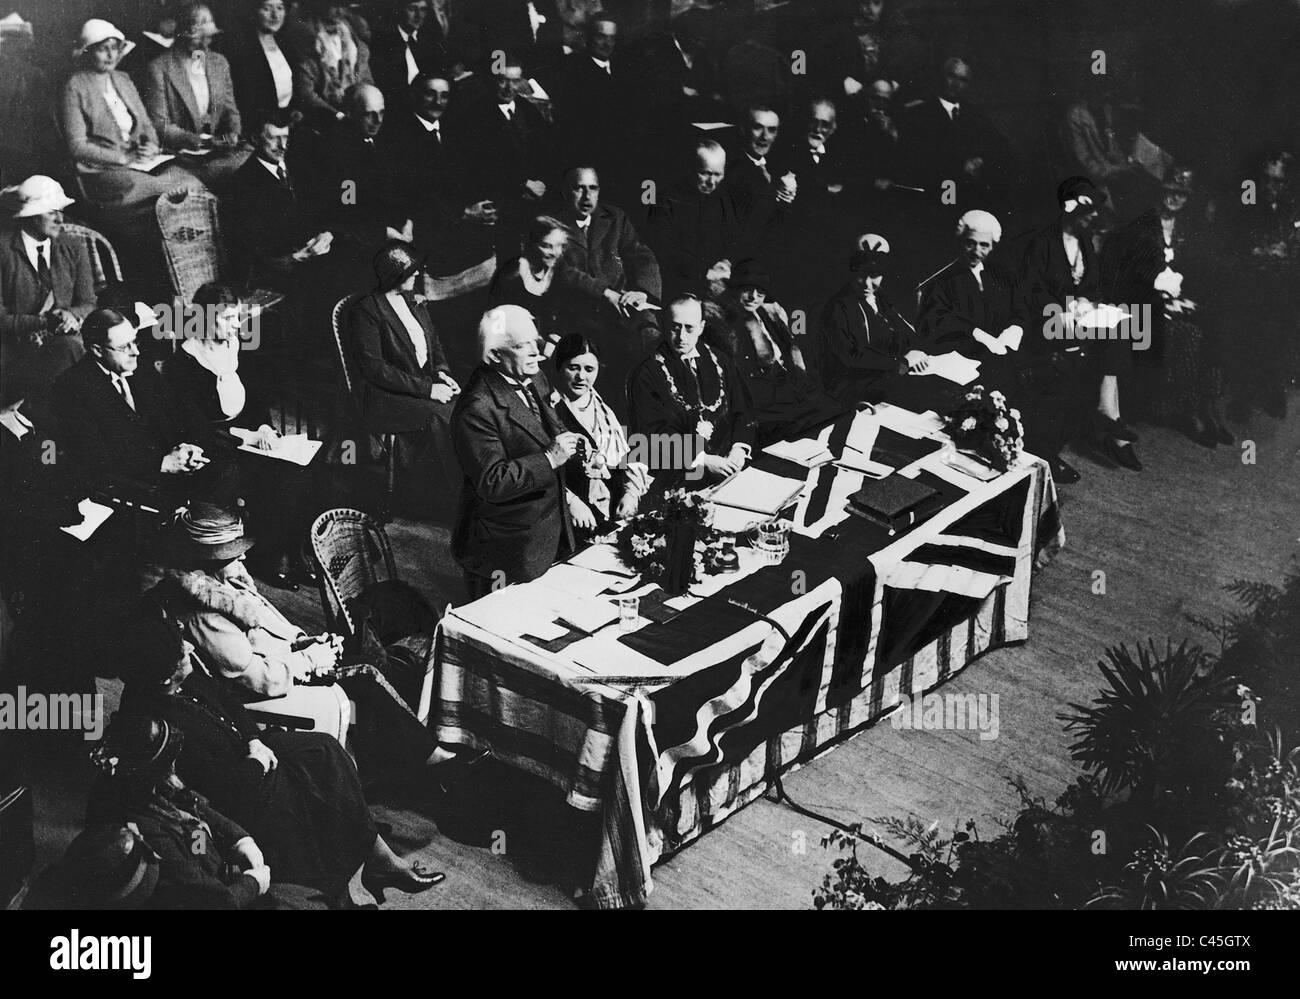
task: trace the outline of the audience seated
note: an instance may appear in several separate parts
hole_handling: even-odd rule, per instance
[[[625,412],[625,382],[633,364],[657,344],[660,334],[657,317],[663,292],[657,259],[651,249],[642,240],[625,212],[604,200],[600,175],[592,167],[580,166],[569,170],[564,177],[565,206],[557,215],[571,233],[565,245],[563,261],[556,280],[568,294],[561,304],[564,329],[591,337],[602,346],[602,367],[606,373],[607,399],[617,412]]]
[[[392,20],[375,31],[370,40],[370,63],[375,85],[383,92],[390,111],[405,113],[411,110],[409,86],[418,75],[445,72],[444,56],[437,28],[429,25],[429,0],[387,0],[381,5],[391,10]]]
[[[341,666],[342,638],[334,633],[310,636],[293,624],[259,592],[243,561],[252,544],[239,518],[228,509],[199,501],[178,512],[169,530],[164,551],[162,580],[150,592],[184,633],[210,670],[224,678],[245,701],[284,696],[297,684],[308,682],[338,682],[356,705],[350,733],[363,769],[372,776],[415,777],[442,759],[428,729],[417,720],[412,709],[376,666],[361,662]],[[409,686],[398,676],[398,686]]]
[[[556,277],[564,265],[565,249],[571,238],[571,230],[553,216],[542,215],[532,220],[524,234],[520,256],[505,263],[494,277],[489,294],[491,305],[512,304],[527,310],[533,317],[546,343],[543,351],[548,357],[561,333],[561,301],[566,291]]]
[[[703,302],[693,295],[681,295],[669,302],[665,340],[656,351],[634,368],[629,384],[630,426],[646,439],[656,439],[653,435],[669,435],[661,439],[680,441],[681,467],[654,469],[654,489],[712,485],[740,470],[748,463],[754,441],[754,423],[746,407],[745,393],[733,364],[719,351],[700,340],[704,330]]]
[[[54,386],[54,404],[59,423],[59,442],[76,477],[94,490],[118,492],[166,513],[192,497],[232,503],[238,495],[238,478],[234,465],[220,455],[220,445],[192,399],[177,396],[151,365],[139,366],[138,330],[135,323],[112,309],[92,311],[81,328],[87,354],[59,377]]]
[[[210,49],[218,29],[206,2],[186,2],[177,9],[176,42],[169,50],[149,63],[146,106],[164,151],[182,154],[195,174],[211,189],[219,191],[247,157],[230,68],[224,56]],[[184,154],[204,152],[201,158]]]
[[[147,170],[141,169],[162,152],[157,133],[130,77],[115,68],[122,53],[129,45],[121,32],[108,21],[92,19],[83,26],[77,51],[77,67],[64,86],[59,111],[59,128],[87,195],[106,219],[133,237],[156,231],[153,221],[154,204],[158,196],[181,187],[203,188],[200,181],[173,161]]]
[[[260,731],[249,713],[220,680],[211,676],[173,623],[148,602],[126,632],[123,653],[127,683],[122,702],[122,716],[157,718],[183,735],[183,745],[175,761],[176,772],[185,784],[203,793],[216,809],[244,827],[258,842],[277,880],[312,886],[331,897],[346,898],[348,881],[364,863],[362,882],[382,902],[383,887],[393,886],[408,892],[426,890],[444,878],[422,864],[398,858],[379,833],[367,806],[356,766],[334,737],[314,732]]]
[[[96,303],[89,258],[84,244],[63,234],[64,210],[74,202],[53,179],[38,175],[0,193],[0,212],[11,214],[14,221],[0,236],[0,394],[7,400],[27,400],[27,414],[46,423],[51,417],[50,391],[56,378],[85,355],[79,328]]]
[[[461,566],[472,599],[508,583],[525,582],[543,575],[563,552],[573,551],[574,542],[561,468],[575,456],[581,435],[566,429],[549,402],[551,387],[540,369],[539,331],[526,309],[507,303],[485,312],[478,329],[481,360],[457,402],[452,417],[453,442],[463,475],[459,513],[452,539],[452,553]]]

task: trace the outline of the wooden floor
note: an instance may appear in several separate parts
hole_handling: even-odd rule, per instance
[[[798,803],[846,821],[910,814],[948,829],[971,818],[990,836],[1017,805],[1008,778],[1022,776],[1033,793],[1052,801],[1074,774],[1056,713],[1070,701],[1087,701],[1097,689],[1096,663],[1109,643],[1199,637],[1183,615],[1225,613],[1233,604],[1221,586],[1237,577],[1277,581],[1300,549],[1300,419],[1292,392],[1292,417],[1281,423],[1257,415],[1242,434],[1255,444],[1255,463],[1243,464],[1241,447],[1206,451],[1170,431],[1145,428],[1138,449],[1147,469],[1140,474],[1077,460],[1084,481],[1061,489],[1067,548],[1035,579],[1028,643],[987,654],[952,681],[947,690],[999,695],[999,738],[982,742],[974,732],[894,730],[888,723],[868,729],[788,778],[785,788]],[[656,868],[649,908],[805,908],[833,858],[819,845],[826,828],[772,802],[759,801]],[[572,908],[561,889],[525,880],[506,856],[451,841],[419,812],[380,805],[381,818],[392,823],[398,850],[418,849],[450,874],[444,885],[420,896],[394,898],[386,908]],[[398,520],[389,529],[403,575],[441,604],[462,600],[459,576],[449,558],[447,529]],[[87,775],[53,766],[36,791],[44,861],[52,858],[74,829]],[[268,591],[291,617],[310,627],[322,622],[315,593]],[[860,854],[875,872],[894,877],[901,871],[865,847]],[[1097,572],[1105,573],[1105,595],[1093,594]]]

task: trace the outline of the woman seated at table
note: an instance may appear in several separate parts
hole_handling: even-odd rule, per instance
[[[289,462],[238,450],[244,439],[231,432],[236,428],[259,431],[259,442],[270,448],[280,436],[270,424],[271,415],[266,405],[251,400],[239,369],[245,315],[239,299],[230,285],[207,283],[195,292],[192,306],[205,314],[200,336],[184,335],[179,348],[164,364],[164,374],[178,395],[189,399],[218,432],[218,438],[228,445],[252,494],[251,510],[261,542],[257,571],[259,576],[278,586],[296,590],[301,581],[315,581],[315,569],[301,549],[314,515],[308,500],[312,479],[311,471]]]
[[[650,487],[649,469],[644,463],[629,460],[629,445],[623,427],[595,387],[601,368],[600,354],[595,344],[580,335],[570,334],[562,337],[556,347],[553,359],[557,375],[556,412],[567,429],[583,436],[586,442],[585,460],[571,460],[564,467],[569,513],[575,528],[589,537],[608,533],[614,521],[628,519],[636,513],[640,500]]]
[[[721,299],[722,321],[714,331],[720,346],[735,364],[747,396],[749,412],[756,425],[755,436],[759,448],[786,437],[796,437],[835,418],[846,407],[816,387],[806,369],[802,353],[791,332],[788,314],[778,302],[769,301],[771,280],[767,270],[755,260],[740,261],[732,273],[727,294]]]
[[[163,578],[150,592],[180,626],[208,667],[236,686],[246,700],[272,698],[288,693],[295,683],[337,681],[356,704],[353,733],[362,767],[370,774],[417,776],[423,766],[441,763],[447,759],[409,705],[376,667],[362,664],[337,672],[342,651],[342,637],[334,634],[308,636],[259,593],[242,560],[254,543],[245,537],[242,521],[232,512],[209,503],[195,503],[179,512],[170,529]],[[393,677],[400,687],[418,689],[424,678]]]
[[[242,140],[240,111],[236,105],[230,67],[224,56],[211,50],[211,43],[219,31],[207,2],[191,0],[176,8],[177,28],[174,46],[148,64],[147,108],[165,151],[176,153],[195,152],[203,157],[186,158],[190,169],[213,190],[222,189],[250,154]]]
[[[82,28],[75,70],[64,86],[59,112],[59,124],[63,140],[89,197],[112,223],[122,227],[131,236],[157,235],[153,222],[154,203],[160,195],[184,185],[202,191],[202,181],[172,162],[148,172],[138,168],[161,153],[158,136],[130,77],[114,68],[129,45],[120,31],[106,20],[90,19]]]
[[[556,279],[557,268],[564,266],[563,257],[571,232],[563,222],[551,216],[538,216],[530,224],[525,234],[521,255],[505,264],[494,277],[489,294],[491,306],[510,304],[521,306],[532,314],[539,330],[547,342],[542,354],[550,356],[561,334],[560,309],[564,293]]]
[[[302,21],[310,41],[310,48],[303,51],[295,72],[295,97],[302,110],[315,125],[321,126],[344,117],[343,96],[354,84],[373,84],[367,44],[357,35],[348,16],[350,5],[340,0],[310,0]]]
[[[398,858],[378,832],[365,800],[356,767],[342,746],[330,735],[308,732],[262,732],[240,702],[193,657],[193,648],[156,605],[147,604],[125,633],[121,657],[126,684],[121,713],[157,717],[183,732],[185,743],[176,761],[176,771],[185,783],[205,795],[215,808],[244,827],[257,839],[278,879],[344,892],[352,875],[364,864],[363,883],[382,903],[383,887],[392,886],[408,892],[425,890],[444,879],[417,862]]]

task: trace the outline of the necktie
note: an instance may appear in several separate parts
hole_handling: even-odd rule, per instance
[[[513,107],[506,105],[508,106],[502,106],[502,110],[508,123],[513,121],[514,111]]]
[[[37,247],[38,263],[38,276],[44,290],[48,291],[52,290],[52,275],[47,255],[47,248],[44,244]]]
[[[132,394],[126,379],[120,374],[113,375],[113,382],[119,394],[133,412],[136,409]]]
[[[951,111],[951,119],[954,123],[958,119],[960,112],[960,105],[954,105]]]
[[[771,176],[767,166],[765,158],[755,161],[755,164],[763,175],[765,182],[771,183]]]
[[[285,165],[281,162],[278,167],[277,174],[278,179],[285,189],[291,193],[293,189]]]

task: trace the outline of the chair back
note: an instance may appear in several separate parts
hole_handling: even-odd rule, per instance
[[[65,223],[61,230],[67,236],[78,239],[85,243],[92,268],[92,273],[96,292],[102,291],[109,281],[123,282],[123,274],[118,257],[110,241],[100,233],[88,227],[72,223]]]
[[[318,565],[322,605],[329,628],[351,639],[356,635],[356,626],[347,604],[376,582],[398,579],[390,542],[380,522],[362,511],[348,508],[337,508],[321,514],[313,523],[310,534],[313,554]]]
[[[222,269],[221,238],[217,197],[210,192],[189,187],[180,187],[159,197],[155,211],[162,238],[162,245],[174,292],[186,305],[191,302],[194,294],[203,284],[219,280]]]
[[[332,331],[341,373],[349,399],[355,399],[354,388],[357,382],[345,343],[342,326],[348,309],[356,297],[349,295],[339,300],[335,305],[332,311]]]

